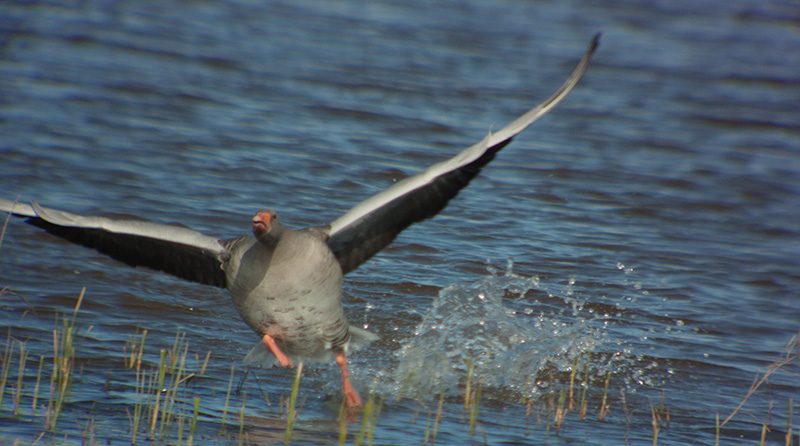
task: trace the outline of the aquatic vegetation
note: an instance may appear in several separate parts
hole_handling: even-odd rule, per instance
[[[417,426],[416,443],[440,444],[445,424],[450,435],[454,425],[460,425],[468,436],[481,435],[484,406],[496,411],[498,404],[518,413],[531,428],[542,427],[547,435],[563,435],[587,416],[604,423],[614,422],[614,413],[623,413],[628,430],[633,416],[641,422],[645,414],[629,406],[623,378],[599,364],[588,347],[598,343],[575,342],[576,336],[559,338],[563,342],[557,356],[540,355],[537,359],[541,367],[529,370],[527,376],[491,377],[492,361],[500,361],[513,372],[518,371],[503,355],[509,351],[523,352],[503,330],[512,327],[522,340],[528,334],[516,322],[507,320],[489,325],[472,344],[457,350],[453,343],[438,363],[423,364],[405,375],[390,375],[403,381],[389,385],[375,378],[363,411],[355,413],[341,406],[338,420],[333,423],[307,421],[301,411],[303,366],[297,367],[289,396],[281,401],[282,413],[253,415],[245,393],[234,392],[233,381],[236,367],[231,364],[229,377],[222,388],[218,407],[186,387],[198,375],[203,375],[212,358],[198,356],[198,369],[191,373],[187,364],[190,347],[185,333],[178,331],[170,347],[159,349],[156,363],[147,352],[148,330],[138,330],[129,336],[121,357],[129,373],[118,372],[133,381],[117,383],[134,391],[125,406],[129,422],[127,433],[130,444],[196,444],[204,431],[203,443],[250,444],[260,435],[275,438],[270,432],[279,429],[282,443],[305,442],[317,429],[335,435],[339,444],[371,445],[384,429],[385,397],[390,396],[396,405],[419,404],[426,415],[418,426],[416,411],[411,411],[409,426]],[[91,327],[83,329],[77,321],[85,291],[77,298],[72,314],[56,316],[51,355],[36,357],[29,341],[17,339],[10,328],[0,349],[0,412],[22,423],[42,422],[38,437],[71,435],[85,444],[94,444],[104,435],[120,436],[120,432],[108,433],[97,413],[77,415],[70,402],[75,391],[76,355]],[[505,306],[504,298],[519,304],[535,281],[508,275],[490,276],[477,283],[441,291],[446,298],[437,302],[440,308],[454,289],[458,294],[468,289],[473,303],[484,306],[465,309],[476,314],[513,317],[520,313]],[[715,429],[718,444],[726,426],[773,374],[798,365],[798,340],[795,336],[782,355],[757,378],[736,409],[722,423],[717,415]],[[657,444],[669,432],[672,413],[662,390],[660,402],[647,401],[652,443]],[[501,344],[491,361],[470,348],[499,342],[487,336],[500,333]],[[436,380],[437,390],[431,393],[432,403],[415,391],[421,376]],[[794,401],[789,400],[787,410],[785,445],[796,444],[792,421]],[[437,330],[448,331],[445,316],[427,314],[423,322],[437,321]],[[560,326],[559,333],[591,334],[582,324],[577,331]],[[760,432],[762,445],[769,439],[769,422],[764,422]],[[424,338],[437,346],[440,339],[430,335]],[[409,343],[402,348],[408,351],[421,345]],[[232,433],[225,430],[229,424],[239,428]],[[513,384],[512,391],[498,387]],[[230,410],[238,398],[238,410]],[[474,323],[468,316],[461,322]],[[64,425],[67,416],[72,427]]]
[[[295,421],[298,415],[298,412],[296,408],[297,398],[302,377],[303,365],[301,361],[296,368],[296,372],[291,391],[290,399],[287,403],[286,416],[286,428],[285,443],[287,446],[290,442]]]
[[[45,426],[48,431],[55,431],[57,422],[65,402],[73,375],[75,348],[74,342],[78,333],[75,324],[75,320],[85,294],[85,288],[83,288],[77,300],[71,319],[62,316],[59,330],[58,315],[56,319],[56,328],[53,332],[53,367],[50,382],[50,395],[46,412]],[[20,359],[20,364],[24,364],[24,357]]]

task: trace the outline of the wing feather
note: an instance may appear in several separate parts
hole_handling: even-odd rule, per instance
[[[95,216],[84,216],[44,207],[34,203],[29,205],[13,202],[0,198],[0,210],[22,217],[27,217],[27,222],[71,242],[91,248],[132,266],[143,266],[166,272],[187,280],[223,288],[226,288],[226,279],[221,267],[220,257],[224,249],[218,240],[184,227],[161,224],[133,218],[111,218]]]
[[[487,163],[518,134],[562,101],[577,84],[587,69],[592,55],[598,44],[600,34],[597,34],[577,66],[568,78],[549,98],[497,132],[488,134],[483,140],[453,157],[432,166],[420,174],[405,179],[360,203],[331,223],[330,237],[328,244],[337,257],[345,273],[350,272],[392,242],[400,232],[412,224],[434,216],[472,180]]]

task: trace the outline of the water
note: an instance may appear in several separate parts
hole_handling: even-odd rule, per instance
[[[470,385],[481,386],[488,392],[516,401],[528,400],[538,394],[536,378],[550,367],[568,372],[582,355],[593,351],[600,337],[583,318],[569,317],[567,322],[560,322],[552,315],[544,315],[539,300],[528,301],[528,293],[539,289],[538,281],[514,275],[510,270],[501,276],[490,275],[472,284],[457,284],[443,288],[414,331],[413,337],[394,353],[400,360],[393,377],[401,396],[423,399],[444,392],[451,395],[462,393],[469,375]],[[513,301],[508,304],[503,303],[504,297]]]
[[[454,154],[546,97],[572,69],[594,33],[602,30],[601,46],[585,79],[563,104],[516,139],[440,216],[403,232],[394,245],[347,277],[345,289],[350,320],[377,333],[383,339],[352,358],[355,385],[385,397],[374,440],[378,444],[418,444],[432,425],[441,388],[445,396],[437,443],[652,443],[651,405],[670,409],[670,424],[659,433],[659,444],[714,443],[716,414],[723,419],[744,399],[754,377],[779,358],[800,327],[800,181],[798,6],[791,2],[470,2],[429,4],[422,2],[94,2],[59,5],[3,4],[0,8],[0,193],[80,213],[133,213],[159,222],[176,222],[225,238],[249,231],[249,217],[257,208],[272,206],[292,227],[325,223],[402,176]],[[200,430],[208,441],[238,443],[237,435],[218,436],[231,371],[256,339],[238,318],[225,293],[109,261],[101,255],[57,240],[15,220],[10,223],[0,250],[1,324],[30,351],[24,390],[31,395],[41,354],[49,365],[55,313],[70,313],[83,286],[87,294],[75,322],[81,329],[77,378],[57,431],[39,441],[81,443],[82,431],[99,441],[129,442],[134,373],[122,365],[127,340],[147,328],[145,364],[158,364],[158,350],[172,347],[177,331],[187,332],[190,371],[199,371],[208,351],[209,366],[185,387],[185,401],[201,397]],[[798,398],[797,361],[770,376],[722,431],[722,443],[756,444],[767,422],[769,441],[781,444]],[[252,441],[282,443],[285,421],[278,401],[289,392],[293,373],[274,368],[246,378],[231,406],[246,406],[246,431]],[[338,443],[339,371],[332,365],[307,368],[301,390],[302,410],[294,438],[307,444]],[[44,428],[26,396],[16,418],[8,392],[0,409],[2,440],[32,443]],[[569,381],[572,364],[588,376],[588,416],[583,420],[572,409],[556,437],[552,410]],[[415,346],[449,356],[453,365],[438,378],[402,387]],[[468,356],[483,387],[476,434],[470,436],[462,398]],[[462,347],[480,320],[469,309],[486,311],[493,331]],[[451,335],[425,341],[426,321],[448,322]],[[598,409],[608,376],[609,415],[598,422]],[[508,258],[513,258],[513,278],[504,275]],[[464,312],[441,312],[446,302]],[[483,292],[483,306],[468,307]]]

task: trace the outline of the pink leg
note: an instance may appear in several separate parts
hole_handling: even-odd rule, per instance
[[[274,355],[281,365],[281,366],[290,368],[294,366],[291,361],[288,357],[279,347],[272,336],[265,334],[262,338],[263,342],[267,347]]]
[[[337,353],[336,358],[337,364],[341,367],[343,383],[343,392],[345,400],[345,404],[348,408],[355,409],[362,407],[362,401],[357,391],[353,387],[349,379],[349,375],[347,369],[346,358],[343,353]]]

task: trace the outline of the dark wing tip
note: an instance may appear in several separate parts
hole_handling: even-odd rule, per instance
[[[590,43],[589,50],[589,52],[594,52],[599,45],[600,38],[602,35],[602,30],[601,32],[597,32]]]

